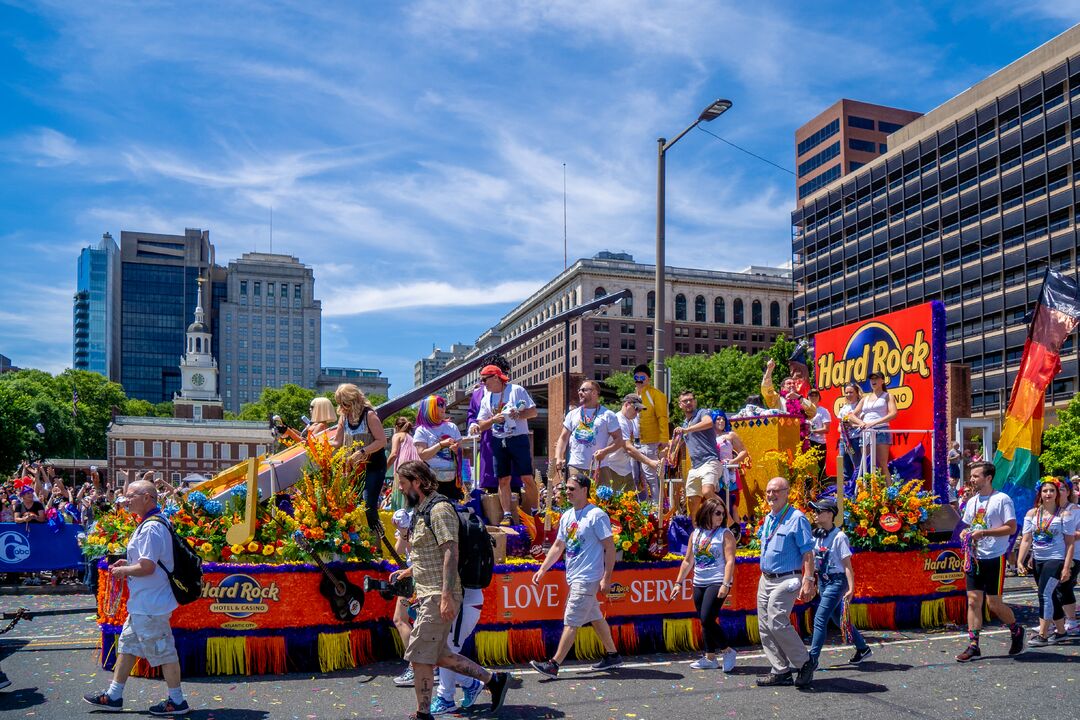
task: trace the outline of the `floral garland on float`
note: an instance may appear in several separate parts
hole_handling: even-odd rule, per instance
[[[922,489],[923,480],[915,479],[905,482],[897,476],[886,478],[879,469],[860,478],[855,498],[845,501],[845,528],[852,546],[859,549],[897,551],[926,547],[930,543],[925,522],[940,503],[935,495]]]

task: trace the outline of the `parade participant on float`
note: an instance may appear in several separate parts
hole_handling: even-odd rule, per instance
[[[832,417],[828,409],[821,405],[821,394],[816,388],[809,391],[808,400],[815,405],[814,415],[810,417],[810,433],[809,440],[811,449],[817,449],[819,453],[818,472],[819,478],[825,467],[827,443],[827,435],[829,427],[832,421]]]
[[[446,398],[438,395],[429,395],[420,402],[416,416],[417,426],[412,440],[421,460],[427,463],[439,481],[438,493],[455,501],[461,501],[465,495],[459,472],[459,443],[461,436],[457,427],[445,417]]]
[[[861,398],[852,413],[860,421],[863,432],[870,431],[869,437],[874,446],[871,455],[874,466],[882,471],[884,475],[889,476],[888,462],[891,443],[891,435],[888,431],[890,421],[897,417],[898,411],[895,400],[886,388],[884,374],[876,371],[868,375],[872,390]],[[867,443],[867,436],[863,434],[863,442]]]
[[[481,371],[480,377],[485,389],[475,424],[469,428],[471,436],[491,430],[493,441],[493,458],[498,484],[498,492],[503,514],[499,524],[506,527],[512,524],[511,478],[515,475],[519,477],[531,476],[533,472],[528,423],[538,412],[535,403],[525,388],[510,382],[508,376],[497,364],[486,365]]]
[[[480,433],[477,424],[480,409],[484,396],[487,391],[483,380],[478,380],[471,396],[467,417],[468,435],[473,436],[479,435],[479,467],[472,469],[474,477],[479,479],[479,487],[488,493],[497,493],[499,485],[495,469],[494,458],[495,438],[490,428]],[[489,356],[484,365],[495,365],[508,377],[512,368],[506,358],[496,353]],[[511,492],[521,492],[522,482],[520,475],[511,473]]]
[[[651,385],[651,372],[647,364],[638,364],[632,372],[635,385],[635,392],[641,399],[643,407],[638,416],[641,448],[641,452],[651,460],[656,460],[663,456],[668,442],[669,434],[669,410],[668,399],[664,393]],[[658,471],[649,467],[642,463],[642,475],[648,487],[647,493],[649,497],[659,498],[659,478]]]
[[[335,447],[352,447],[353,443],[359,442],[363,445],[347,456],[350,463],[366,463],[365,481],[363,490],[367,521],[370,527],[379,522],[378,511],[386,473],[386,436],[378,415],[368,403],[365,395],[357,386],[348,383],[339,385],[335,392],[335,399],[338,405],[339,422],[331,444]]]
[[[310,423],[304,431],[305,437],[316,437],[327,431],[335,423],[337,416],[333,404],[328,398],[322,397],[315,397],[309,405]]]
[[[683,593],[683,580],[693,571],[693,599],[703,630],[705,645],[705,654],[690,665],[691,669],[717,669],[720,665],[716,658],[718,651],[722,656],[723,672],[728,673],[735,668],[737,652],[728,643],[719,620],[719,614],[726,599],[731,593],[734,575],[736,538],[727,527],[728,517],[720,498],[709,498],[702,503],[695,517],[695,527],[689,538],[685,555],[668,599],[674,601]]]
[[[842,458],[845,482],[855,479],[862,451],[861,434],[861,421],[853,413],[858,404],[861,397],[861,390],[856,383],[848,383],[843,386],[843,394],[844,402],[837,413],[839,425],[838,457]]]
[[[411,548],[410,567],[392,572],[390,582],[406,577],[412,577],[420,605],[404,657],[412,664],[417,705],[415,720],[429,720],[433,696],[433,670],[435,666],[481,681],[491,694],[491,711],[499,711],[505,699],[508,677],[506,673],[489,671],[450,649],[448,642],[463,596],[458,570],[458,536],[459,520],[452,504],[437,492],[438,482],[428,465],[415,461],[403,464],[398,470],[399,487],[414,512],[409,538]]]
[[[820,600],[814,615],[814,626],[809,653],[814,669],[818,668],[820,653],[826,641],[830,622],[841,628],[843,603],[850,605],[854,597],[855,578],[851,559],[852,553],[847,535],[833,523],[838,515],[838,506],[834,498],[825,498],[809,503],[816,513],[814,535],[814,548],[815,568]],[[860,663],[871,655],[872,651],[859,631],[852,625],[850,629],[853,643],[856,649],[849,662],[854,665]]]
[[[993,489],[994,465],[988,462],[973,463],[970,469],[969,484],[974,493],[964,506],[962,519],[969,526],[960,534],[967,556],[965,567],[970,563],[970,569],[966,571],[967,609],[969,644],[955,659],[962,663],[980,656],[979,636],[983,623],[983,599],[989,610],[1009,627],[1011,640],[1008,655],[1017,655],[1024,650],[1023,627],[1016,621],[1013,611],[1002,599],[1005,571],[1005,556],[1009,549],[1010,537],[1016,530],[1015,510],[1011,499],[1007,494]]]
[[[566,414],[561,433],[557,441],[555,450],[556,468],[566,479],[567,468],[571,477],[586,476],[600,485],[610,484],[609,456],[624,445],[622,434],[617,416],[600,404],[600,385],[594,380],[585,380],[579,385],[578,396],[581,404]],[[591,477],[593,464],[599,464],[599,470],[595,479]],[[569,461],[566,460],[566,452],[569,445]]]
[[[690,517],[696,517],[698,509],[702,500],[717,496],[721,478],[723,473],[717,448],[715,428],[710,410],[697,407],[697,400],[692,390],[682,391],[679,397],[679,404],[684,414],[685,421],[673,430],[675,437],[682,437],[690,457],[691,467],[686,480],[685,489]]]
[[[1074,588],[1076,579],[1073,573],[1074,547],[1078,521],[1077,515],[1067,509],[1067,499],[1061,487],[1056,481],[1049,480],[1041,482],[1038,492],[1039,503],[1025,514],[1023,532],[1018,557],[1018,565],[1033,569],[1039,597],[1039,630],[1029,638],[1029,646],[1040,647],[1056,643],[1067,638],[1064,608],[1066,604],[1075,606]]]
[[[717,411],[715,421],[716,445],[725,483],[730,492],[730,503],[728,508],[729,520],[732,526],[741,524],[742,520],[737,507],[741,482],[741,472],[740,468],[749,458],[748,450],[738,433],[734,430],[730,421],[724,411]]]
[[[789,619],[796,600],[808,602],[815,593],[813,556],[814,540],[809,522],[803,514],[788,503],[790,488],[788,481],[781,477],[774,477],[767,483],[766,496],[770,509],[761,530],[760,576],[757,599],[758,628],[763,650],[771,666],[771,673],[756,680],[758,686],[794,685],[805,688],[812,680],[814,665],[802,640]]]
[[[168,689],[168,698],[148,709],[151,714],[162,716],[186,715],[190,710],[181,688],[181,670],[170,621],[172,612],[178,607],[166,570],[170,572],[174,566],[173,543],[167,519],[160,515],[154,483],[140,480],[131,483],[126,494],[128,508],[140,521],[128,541],[126,558],[113,563],[109,570],[115,582],[126,580],[128,588],[127,615],[118,643],[118,652],[111,683],[106,691],[84,695],[84,701],[103,710],[116,712],[123,710],[123,695],[125,684],[138,658],[143,657],[151,667],[160,667]],[[151,519],[157,515],[163,519]]]
[[[388,466],[394,479],[390,495],[390,509],[394,511],[400,510],[405,503],[396,484],[396,472],[398,467],[405,462],[420,459],[415,447],[412,436],[414,428],[413,422],[407,417],[400,416],[394,422],[394,431],[390,443],[390,452],[387,459]]]
[[[776,365],[774,359],[768,358],[761,383],[761,394],[766,406],[795,416],[800,419],[800,434],[803,450],[809,449],[810,426],[809,419],[815,417],[816,407],[813,402],[799,394],[798,388],[799,377],[792,375],[782,380],[780,392],[776,391],[773,379],[773,375]]]
[[[529,662],[537,672],[548,678],[556,679],[560,666],[573,647],[578,629],[588,624],[595,630],[604,648],[605,655],[590,667],[594,670],[608,670],[619,666],[622,662],[615,645],[610,628],[601,610],[599,596],[607,597],[610,589],[616,554],[610,520],[607,514],[589,501],[590,479],[584,475],[572,475],[565,484],[566,492],[572,506],[561,517],[557,537],[540,567],[532,577],[532,585],[539,585],[544,575],[565,552],[565,577],[569,590],[564,616],[564,626],[555,655],[546,662]]]
[[[618,491],[627,491],[634,490],[634,461],[654,471],[658,468],[660,461],[647,456],[634,445],[634,423],[644,406],[639,395],[631,393],[624,396],[620,411],[616,413],[622,438],[622,446],[610,455],[609,466],[611,473],[611,486]]]

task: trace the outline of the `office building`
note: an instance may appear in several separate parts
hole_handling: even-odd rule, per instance
[[[567,352],[571,374],[602,380],[613,374],[652,360],[655,307],[655,265],[636,263],[630,254],[603,252],[590,259],[580,259],[503,317],[485,336],[503,342],[570,308],[626,288],[633,295],[597,318],[572,320],[567,338],[562,327],[553,328],[511,351],[508,356],[516,382],[533,387],[565,372]],[[741,273],[673,267],[666,267],[665,355],[711,354],[731,345],[753,354],[770,346],[780,335],[790,335],[789,319],[793,294],[791,273],[787,269],[754,266]],[[461,390],[472,386],[476,373],[457,384]]]
[[[107,428],[108,468],[109,476],[121,483],[122,474],[156,470],[168,481],[175,484],[194,474],[207,478],[242,461],[265,454],[273,445],[274,440],[266,422],[210,420],[116,416]]]
[[[414,366],[414,387],[418,387],[436,378],[444,372],[450,362],[459,362],[472,351],[474,346],[460,343],[451,344],[449,352],[434,346],[430,355],[417,361]]]
[[[172,235],[122,231],[120,246],[120,349],[119,378],[128,396],[156,403],[170,401],[182,385],[178,359],[184,354],[185,330],[194,314],[200,277],[211,277],[214,259],[208,231],[188,228],[183,235]],[[207,323],[213,326],[213,317]]]
[[[73,350],[72,365],[74,369],[96,372],[114,380],[119,377],[119,354],[115,351],[119,344],[119,326],[116,313],[119,295],[119,249],[111,235],[106,232],[97,245],[82,249],[77,262],[77,282],[73,305]]]
[[[388,378],[384,377],[379,369],[332,367],[323,367],[320,371],[314,387],[315,391],[320,394],[334,391],[341,383],[350,383],[355,385],[367,396],[377,395],[388,399],[390,384]]]
[[[321,302],[314,298],[314,276],[311,268],[290,255],[263,253],[245,253],[242,257],[229,263],[225,281],[225,296],[218,306],[219,332],[214,333],[218,341],[222,397],[226,411],[238,412],[243,404],[258,400],[264,387],[280,387],[289,383],[309,388],[315,388],[321,365]]]
[[[1028,313],[1037,301],[1045,271],[1050,267],[1075,277],[1077,270],[1077,231],[1075,223],[1080,174],[1080,28],[1076,26],[889,136],[889,152],[805,197],[803,206],[793,212],[793,269],[797,285],[795,335],[803,336],[931,300],[942,300],[946,307],[947,360],[971,366],[972,411],[997,418],[1003,412],[1025,345]],[[1078,337],[1073,333],[1062,350],[1062,370],[1047,392],[1050,406],[1061,406],[1078,391]]]
[[[0,373],[11,372],[18,371],[20,368],[13,366],[10,358],[1,354],[0,355]]]
[[[795,140],[797,204],[801,206],[805,197],[838,178],[856,170],[887,151],[887,137],[920,116],[920,113],[846,99],[841,99],[795,132]]]

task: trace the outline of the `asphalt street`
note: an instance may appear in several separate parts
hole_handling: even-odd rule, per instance
[[[828,647],[811,691],[757,688],[753,680],[768,669],[759,647],[742,648],[734,673],[689,670],[690,655],[659,655],[632,658],[615,673],[595,673],[570,663],[557,681],[543,681],[529,668],[516,668],[506,706],[496,717],[661,720],[680,718],[934,718],[1030,718],[1064,720],[1080,717],[1080,639],[1027,652],[1016,658],[1006,657],[1007,636],[994,624],[983,634],[983,659],[963,666],[953,660],[967,638],[957,627],[939,631],[867,632],[875,654],[858,667],[844,665],[852,649]],[[0,660],[13,685],[0,693],[0,717],[77,718],[101,716],[81,700],[82,694],[106,687],[110,675],[99,668],[93,600],[89,595],[0,596],[0,609],[11,611],[22,605],[38,615],[0,638]],[[402,669],[402,663],[382,663],[365,669],[326,675],[292,674],[283,676],[191,678],[183,684],[194,718],[228,720],[355,718],[406,718],[413,708],[412,690],[395,688],[390,679]],[[139,713],[164,697],[164,683],[134,678],[126,686],[125,709]],[[1010,578],[1006,596],[1028,626],[1034,619],[1035,598],[1031,580]],[[446,717],[487,717],[485,700],[471,712]]]

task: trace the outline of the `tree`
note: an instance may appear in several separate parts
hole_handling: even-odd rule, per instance
[[[1043,450],[1039,459],[1044,469],[1058,476],[1080,472],[1080,394],[1076,394],[1066,407],[1057,413],[1058,424],[1045,429],[1043,436]]]
[[[310,402],[317,396],[315,392],[290,383],[279,388],[265,387],[257,401],[243,405],[238,416],[239,420],[260,421],[267,421],[274,415],[278,415],[287,426],[294,428],[303,428],[304,424],[300,416],[309,415]]]

